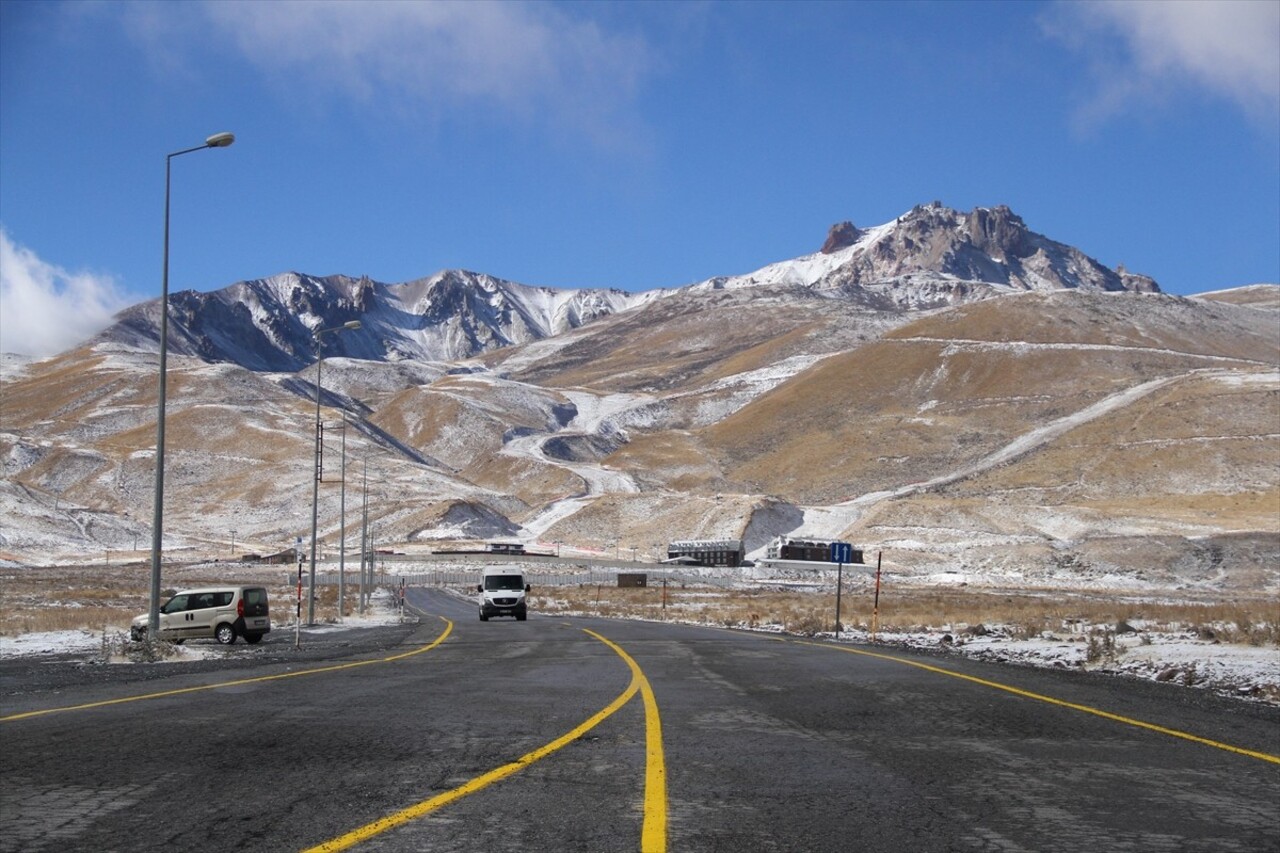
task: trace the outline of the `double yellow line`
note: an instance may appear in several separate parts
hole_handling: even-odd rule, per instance
[[[667,830],[666,772],[659,711],[651,686],[637,663],[619,646],[595,632],[584,629],[587,634],[605,644],[624,660],[633,675],[627,688],[607,706],[567,733],[511,762],[473,779],[467,783],[308,849],[306,853],[343,850],[427,814],[511,776],[583,736],[628,703],[639,692],[643,698],[646,726],[646,768],[641,850],[645,853],[665,853]],[[333,672],[400,660],[432,650],[441,644],[452,632],[453,622],[445,618],[446,628],[430,643],[408,652],[386,657],[313,668],[286,673],[176,689],[75,705],[42,709],[0,717],[2,723],[65,712],[80,711],[232,687]]]
[[[308,849],[303,853],[336,853],[428,814],[506,778],[557,751],[586,734],[625,705],[639,692],[643,697],[646,722],[646,774],[641,849],[645,853],[663,853],[666,849],[667,814],[666,773],[658,708],[650,685],[637,663],[622,648],[600,635],[584,629],[586,633],[608,646],[626,662],[632,673],[631,681],[625,690],[607,706],[567,733],[511,762],[473,779],[464,784]]]

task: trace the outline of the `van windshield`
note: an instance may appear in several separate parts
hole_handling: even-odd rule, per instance
[[[518,590],[523,589],[524,584],[522,575],[489,575],[484,578],[484,587],[488,590]]]

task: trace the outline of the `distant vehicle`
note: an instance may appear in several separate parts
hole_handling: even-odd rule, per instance
[[[243,637],[248,644],[257,643],[271,630],[267,590],[259,586],[229,586],[180,590],[160,607],[158,638],[180,643],[188,639],[212,638],[225,645],[233,644],[237,637]],[[130,635],[135,642],[148,636],[150,614],[142,614],[132,620]]]
[[[479,594],[479,617],[481,622],[495,616],[512,616],[519,621],[527,620],[527,608],[526,593],[531,590],[531,586],[525,582],[522,570],[514,567],[488,567],[483,570],[481,583],[477,587]]]

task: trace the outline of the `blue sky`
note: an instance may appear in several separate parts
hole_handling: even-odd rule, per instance
[[[643,289],[677,286],[814,252],[834,221],[873,226],[934,199],[957,209],[1008,204],[1034,230],[1157,280],[1166,291],[1181,295],[1280,279],[1280,2],[714,3],[130,2],[63,3],[4,0],[0,10],[0,350],[49,355],[90,334],[119,308],[160,294],[165,156],[224,130],[237,134],[235,145],[174,158],[170,287],[206,290],[282,272],[365,275],[391,284],[456,266],[538,286]]]

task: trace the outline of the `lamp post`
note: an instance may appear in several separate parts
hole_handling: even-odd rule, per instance
[[[322,430],[320,415],[321,391],[321,374],[323,359],[323,335],[341,331],[358,329],[361,325],[360,321],[354,320],[338,326],[318,329],[313,332],[317,354],[316,388],[315,441],[310,557],[308,615],[308,625],[314,625],[315,597],[315,580],[317,545],[318,502],[318,487],[321,476]]]
[[[155,484],[153,507],[150,604],[148,620],[149,636],[153,638],[158,635],[161,576],[165,428],[169,257],[171,162],[174,157],[208,148],[228,147],[236,140],[233,133],[223,132],[208,136],[204,144],[168,154],[166,160],[163,259],[161,312],[159,337],[160,343]]]

